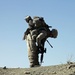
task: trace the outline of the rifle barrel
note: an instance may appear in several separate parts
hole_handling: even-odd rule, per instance
[[[46,40],[51,47],[52,48],[54,47],[48,42],[50,41]]]

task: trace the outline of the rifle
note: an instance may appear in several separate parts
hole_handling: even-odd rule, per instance
[[[51,47],[52,48],[54,47],[48,42],[50,41],[46,40]]]
[[[39,53],[41,53],[41,57],[40,60],[42,64],[43,61],[44,53],[46,53],[46,48],[42,47],[39,47]],[[49,44],[51,47],[52,48],[54,47],[48,42],[50,41],[46,40]]]
[[[44,51],[41,52],[41,56],[40,60],[41,62],[39,63],[43,63],[44,52],[45,54],[46,52],[46,48],[42,50]]]

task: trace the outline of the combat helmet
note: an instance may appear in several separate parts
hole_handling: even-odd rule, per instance
[[[25,19],[28,24],[30,19],[31,20],[32,20],[31,16],[26,16]]]
[[[57,38],[58,35],[58,31],[56,29],[52,29],[52,34],[53,38]]]

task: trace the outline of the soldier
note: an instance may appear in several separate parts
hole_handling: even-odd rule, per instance
[[[25,39],[26,38],[28,50],[28,55],[30,62],[30,67],[34,67],[35,65],[39,66],[38,55],[38,51],[40,53],[41,52],[43,56],[44,51],[45,52],[44,48],[44,44],[46,40],[48,37],[55,38],[57,37],[58,33],[56,29],[52,29],[52,32],[49,28],[49,27],[45,22],[43,18],[44,17],[39,17],[35,16],[33,19],[29,16],[28,15],[25,19],[28,24],[29,24],[29,28],[26,30],[25,35],[23,39]],[[41,61],[42,63],[42,58]]]
[[[45,41],[48,37],[55,38],[57,37],[58,33],[59,32],[55,29],[52,29],[52,31],[48,28],[50,27],[51,29],[51,26],[48,26],[45,22],[43,17],[39,17],[35,16],[33,19],[33,24],[34,22],[35,26],[37,29],[38,34],[36,38],[36,41],[40,48],[42,45],[42,39],[45,43]]]
[[[48,28],[52,26],[48,26],[45,22],[43,18],[44,17],[37,17],[37,16],[33,18],[33,22],[36,28],[37,28],[37,32],[38,34],[36,38],[36,42],[39,49],[38,48],[39,52],[40,54],[41,52],[41,62],[42,64],[43,57],[43,53],[46,53],[46,48],[44,48],[44,46],[45,42],[48,37],[55,38],[57,38],[58,32],[56,29],[49,30],[51,29]],[[51,44],[49,45],[53,48]],[[49,43],[48,40],[47,42]],[[33,31],[32,30],[32,32],[33,32]],[[35,35],[36,35],[36,34],[35,33]]]
[[[35,40],[32,38],[32,33],[30,33],[34,30],[34,26],[32,18],[29,16],[28,15],[25,19],[29,26],[29,27],[26,31],[24,35],[24,39],[23,37],[24,41],[26,39],[28,51],[28,56],[30,63],[30,67],[40,66],[38,58],[39,58],[38,55],[38,48],[37,48]]]
[[[36,15],[33,19],[33,22],[35,24],[35,26],[37,29],[38,34],[36,38],[36,43],[37,43],[38,47],[43,47],[44,46],[44,43],[47,35],[47,33],[49,31],[49,26],[45,22],[44,20],[43,17],[37,17]],[[43,39],[44,39],[44,40]],[[43,40],[43,41],[42,40]]]

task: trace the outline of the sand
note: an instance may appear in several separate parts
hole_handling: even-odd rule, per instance
[[[75,75],[75,63],[66,63],[68,64],[63,64],[51,66],[44,66],[31,68],[7,68],[6,66],[4,67],[0,67],[0,75]]]

